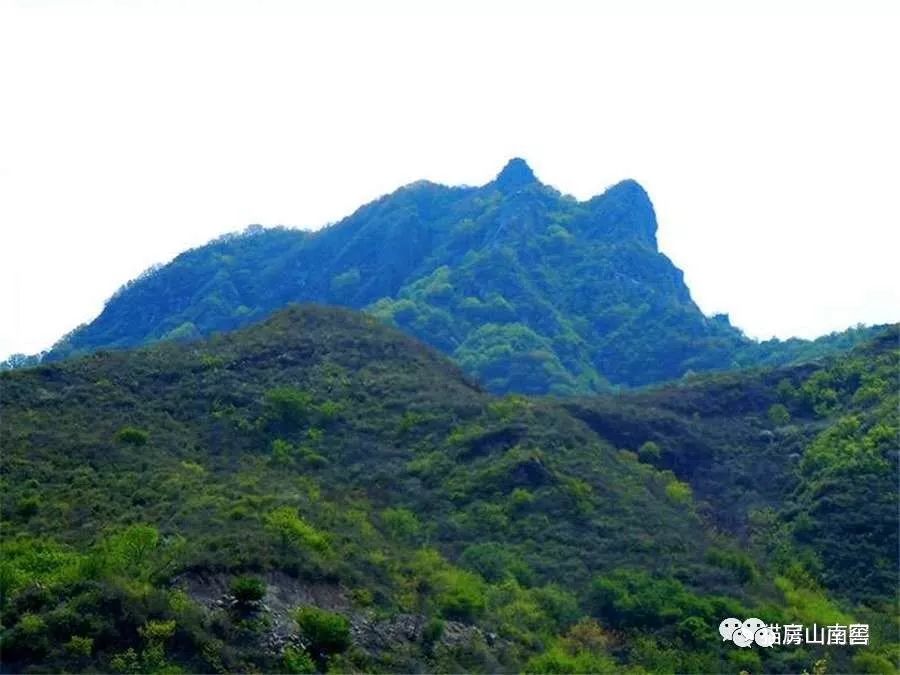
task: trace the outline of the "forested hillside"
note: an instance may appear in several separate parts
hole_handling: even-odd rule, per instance
[[[314,233],[296,230],[254,228],[185,253],[124,286],[108,303],[99,317],[62,339],[49,354],[50,361],[102,348],[127,347],[165,339],[189,339],[255,322],[291,302],[310,301],[366,310],[444,352],[493,392],[572,394],[647,384],[680,377],[687,372],[805,361],[846,349],[874,335],[871,329],[852,330],[813,341],[753,342],[732,326],[724,314],[706,318],[693,301],[680,271],[657,249],[657,219],[647,193],[629,179],[582,203],[539,182],[523,159],[513,159],[492,182],[480,187],[450,187],[420,181],[365,206],[339,223]],[[14,363],[30,363],[19,356]]]
[[[811,366],[689,378],[680,384],[636,393],[553,400],[491,395],[443,356],[366,314],[331,308],[292,307],[255,326],[192,343],[163,342],[138,350],[111,351],[0,373],[2,536],[0,563],[3,671],[203,672],[272,671],[709,672],[892,671],[897,661],[896,328],[846,357]],[[718,636],[718,624],[726,616],[758,616],[770,623],[870,623],[871,646],[738,648]]]

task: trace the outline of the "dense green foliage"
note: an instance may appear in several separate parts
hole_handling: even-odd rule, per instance
[[[637,439],[649,439],[638,449],[641,459],[663,469],[669,469],[691,484],[698,498],[716,506],[711,516],[722,526],[736,532],[764,534],[771,543],[790,538],[800,546],[804,560],[832,592],[857,600],[891,597],[897,585],[898,516],[897,511],[898,438],[897,329],[893,328],[871,343],[842,358],[820,366],[719,375],[637,393],[625,398],[598,397],[567,402],[565,407],[600,433],[622,444],[634,444]]]
[[[99,317],[62,339],[49,354],[50,360],[103,348],[126,347],[163,339],[190,339],[254,322],[291,302],[308,301],[365,309],[451,356],[468,373],[477,377],[490,391],[567,394],[646,384],[679,377],[687,372],[804,361],[849,348],[873,334],[871,329],[854,329],[812,341],[799,340],[754,342],[730,325],[727,316],[705,317],[692,300],[681,272],[657,249],[655,212],[646,193],[635,181],[624,181],[583,203],[540,183],[522,160],[512,160],[495,180],[479,188],[452,188],[421,181],[365,206],[337,224],[314,233],[295,230],[251,228],[243,235],[225,237],[183,254],[124,286],[108,303]],[[29,358],[18,356],[13,362],[28,365]]]
[[[582,672],[632,669],[636,672],[802,671],[823,658],[836,673],[896,664],[897,476],[896,417],[897,332],[827,365],[704,377],[648,392],[559,401],[488,395],[446,359],[366,315],[312,307],[287,309],[258,326],[189,344],[166,342],[138,351],[109,352],[0,374],[2,536],[1,581],[3,670],[149,672],[375,670]],[[739,650],[718,638],[717,623],[727,616],[761,616],[769,622],[859,620],[872,624],[872,647]],[[771,413],[779,403],[790,417]]]

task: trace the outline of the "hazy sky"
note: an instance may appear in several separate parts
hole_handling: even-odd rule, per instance
[[[660,248],[684,271],[695,299],[705,312],[729,312],[733,322],[754,337],[816,336],[851,324],[900,320],[899,219],[900,22],[891,2],[763,2],[377,2],[0,2],[0,355],[44,349],[69,330],[93,318],[116,288],[149,266],[218,235],[254,223],[315,228],[349,213],[361,204],[420,177],[451,184],[488,182],[510,156],[524,156],[544,182],[584,199],[627,176],[646,186],[658,212]]]

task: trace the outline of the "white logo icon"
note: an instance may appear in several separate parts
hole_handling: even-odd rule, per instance
[[[820,626],[813,622],[811,629],[800,624],[770,625],[755,617],[741,621],[733,616],[720,621],[719,632],[724,641],[731,641],[739,648],[751,647],[754,643],[763,648],[806,644],[851,646],[862,646],[869,645],[869,624],[837,624]]]
[[[772,647],[776,641],[776,635],[774,630],[768,626],[764,626],[757,631],[754,636],[755,642],[761,647]]]
[[[771,647],[776,641],[776,636],[774,630],[766,625],[763,621],[757,618],[749,618],[743,622],[733,617],[725,618],[720,624],[719,631],[725,641],[730,640],[737,646],[743,648],[750,647],[754,642],[761,647]]]
[[[723,638],[723,641],[727,641],[732,640],[733,633],[742,626],[741,622],[735,618],[725,618],[720,624],[719,631]]]
[[[753,641],[756,633],[759,629],[765,627],[766,624],[758,618],[750,618],[745,620],[742,626],[741,631],[748,640]]]
[[[748,647],[752,644],[753,640],[745,635],[742,630],[736,630],[733,636],[732,640],[736,646],[743,648]]]

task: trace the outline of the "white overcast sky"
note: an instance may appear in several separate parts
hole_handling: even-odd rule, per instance
[[[464,2],[105,2],[0,0],[0,355],[46,349],[66,331],[93,318],[117,287],[149,266],[218,235],[254,223],[315,228],[348,214],[361,204],[419,177],[456,185],[486,183],[512,155],[525,157],[542,181],[583,199],[628,176],[645,185],[658,211],[660,248],[683,270],[697,302],[706,313],[725,312],[752,337],[811,337],[855,324],[900,320],[899,96],[900,23],[890,2]]]

